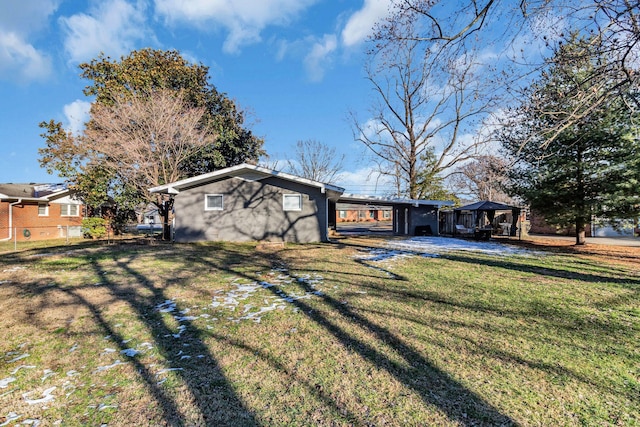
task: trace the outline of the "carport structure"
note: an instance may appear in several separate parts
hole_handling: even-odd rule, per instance
[[[453,206],[453,201],[422,200],[395,198],[388,198],[372,196],[348,194],[344,194],[339,198],[337,203],[345,203],[369,206],[390,206],[393,212],[392,219],[392,224],[393,234],[398,235],[439,235],[440,233],[438,220],[440,208]],[[337,223],[336,218],[337,212],[334,204],[334,215],[332,225],[335,228]]]

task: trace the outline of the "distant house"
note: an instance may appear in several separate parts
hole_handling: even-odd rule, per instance
[[[63,184],[0,184],[0,240],[39,240],[68,237],[82,237],[81,225],[84,209],[82,203],[72,197],[70,192]]]
[[[149,189],[153,193],[162,193],[174,195],[174,239],[179,242],[210,241],[280,241],[301,243],[327,241],[330,217],[330,211],[332,219],[335,211],[335,203],[343,192],[343,188],[314,181],[254,165],[242,164]]]
[[[444,207],[453,206],[453,202],[449,201],[391,198],[352,194],[345,194],[340,197],[338,206],[351,205],[357,205],[362,206],[360,212],[366,212],[363,216],[381,214],[384,221],[387,215],[391,218],[392,225],[392,232],[396,235],[432,235],[436,236],[440,234],[439,223],[438,219],[440,210]],[[335,216],[340,217],[340,209]]]
[[[368,205],[351,203],[339,203],[335,206],[337,211],[336,220],[338,223],[349,222],[361,222],[384,221],[392,221],[393,216],[392,214],[393,210],[392,206],[369,204]]]

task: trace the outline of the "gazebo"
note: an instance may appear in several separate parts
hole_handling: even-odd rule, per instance
[[[506,234],[510,236],[516,236],[517,228],[517,222],[522,208],[491,201],[480,201],[465,206],[459,207],[454,209],[456,226],[454,229],[454,234],[459,231],[460,217],[464,214],[471,214],[472,218],[472,229],[468,232],[472,232],[476,238],[490,238],[493,230],[493,222],[496,217],[496,212],[509,212],[513,215],[510,223],[505,222],[499,224]]]

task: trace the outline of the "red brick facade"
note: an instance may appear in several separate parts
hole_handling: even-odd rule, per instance
[[[337,210],[336,215],[336,220],[338,223],[343,222],[360,222],[383,221],[392,221],[392,211],[389,209],[384,210],[374,209],[345,209],[343,210]]]
[[[0,240],[10,238],[18,241],[33,240],[41,240],[66,237],[78,234],[83,218],[83,206],[75,204],[73,208],[69,208],[70,204],[52,202],[48,202],[46,215],[39,215],[39,203],[28,201],[10,206],[11,202],[1,201],[0,206]],[[9,209],[11,209],[12,223],[10,229],[10,214]],[[67,211],[62,215],[63,206]]]

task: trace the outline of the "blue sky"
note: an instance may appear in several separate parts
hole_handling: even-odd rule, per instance
[[[38,149],[44,146],[38,122],[51,119],[63,122],[69,129],[77,129],[86,118],[85,114],[90,100],[81,93],[86,82],[79,78],[78,63],[90,61],[102,51],[115,59],[139,48],[176,49],[193,62],[200,62],[210,67],[211,82],[243,108],[252,111],[253,131],[266,139],[265,148],[273,160],[286,159],[298,140],[314,139],[333,147],[348,158],[344,168],[350,172],[340,184],[349,183],[347,191],[373,194],[373,188],[366,183],[368,164],[363,146],[354,140],[347,114],[351,109],[366,117],[366,110],[371,101],[372,92],[364,77],[364,43],[374,23],[386,14],[389,0],[70,0],[9,0],[0,3],[0,175],[0,182],[61,182],[60,178],[48,174],[38,165]]]

